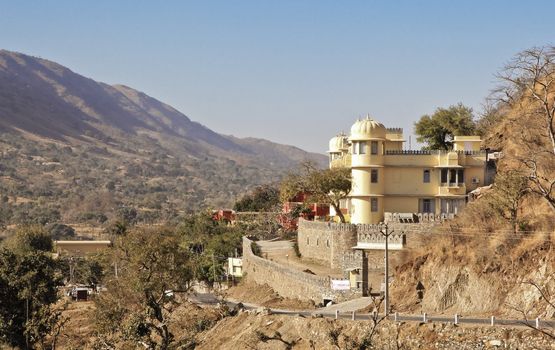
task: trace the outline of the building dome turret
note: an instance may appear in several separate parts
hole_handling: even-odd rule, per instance
[[[364,119],[358,120],[352,125],[351,130],[351,134],[349,139],[352,141],[375,140],[381,140],[385,139],[386,134],[386,130],[385,126],[381,123],[375,120],[371,119],[369,115]]]
[[[343,133],[342,133],[330,139],[328,153],[342,153],[348,150],[348,141],[347,136]]]

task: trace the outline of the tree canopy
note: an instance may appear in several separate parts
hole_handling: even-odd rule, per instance
[[[109,343],[122,341],[137,345],[143,343],[148,344],[149,348],[167,349],[174,340],[174,336],[169,328],[173,308],[171,294],[188,290],[193,277],[193,269],[191,265],[190,252],[181,247],[180,237],[171,229],[163,227],[154,229],[135,229],[118,238],[114,248],[113,263],[117,263],[119,272],[108,280],[108,291],[97,298],[96,322],[100,335]]]
[[[351,189],[351,171],[347,168],[336,168],[320,170],[315,168],[311,164],[306,164],[303,172],[289,174],[282,182],[280,190],[280,197],[282,201],[288,201],[299,193],[303,192],[310,195],[308,200],[312,202],[326,203],[333,207],[342,222],[345,222],[345,218],[340,209],[340,200],[347,197]]]
[[[471,135],[476,132],[476,125],[473,114],[472,109],[460,103],[459,104],[450,106],[447,108],[439,108],[431,115],[425,115],[421,117],[419,121],[415,122],[415,132],[417,136],[417,141],[427,144],[425,148],[433,150],[449,150],[453,148],[453,140],[454,136],[460,136]]]
[[[57,263],[51,256],[52,241],[45,232],[36,227],[24,227],[19,229],[15,236],[3,244],[0,248],[0,341],[15,347],[24,348],[33,348],[40,344],[43,348],[46,337],[51,333],[61,314],[52,307],[58,299],[57,287],[61,284],[61,276],[59,272]]]
[[[273,186],[267,185],[263,185],[257,187],[253,190],[242,197],[234,204],[234,210],[239,211],[265,212],[272,211],[279,205],[279,190]]]

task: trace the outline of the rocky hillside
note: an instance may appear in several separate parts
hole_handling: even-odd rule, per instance
[[[551,318],[555,317],[555,208],[552,204],[555,193],[555,146],[552,136],[555,129],[555,120],[549,116],[555,109],[555,87],[551,83],[555,74],[552,51],[533,49],[517,55],[499,75],[501,79],[500,96],[493,95],[499,101],[480,122],[486,126],[485,147],[501,151],[496,180],[491,189],[485,189],[480,197],[469,204],[458,218],[439,227],[428,239],[428,244],[416,251],[408,252],[408,258],[396,270],[396,277],[391,288],[396,308],[403,311],[421,311],[433,313],[448,313],[498,315]],[[421,301],[417,298],[416,287],[419,283],[424,289]]]
[[[296,147],[277,144],[266,140],[221,135],[194,121],[172,107],[127,86],[105,84],[82,76],[54,62],[0,49],[0,193],[2,197],[0,208],[0,224],[24,221],[36,222],[104,220],[119,208],[132,206],[151,219],[184,210],[231,205],[236,197],[255,185],[278,181],[283,173],[306,159],[325,166],[326,156],[307,152]]]

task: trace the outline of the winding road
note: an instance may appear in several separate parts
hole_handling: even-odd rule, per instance
[[[367,313],[356,313],[355,307],[359,309],[370,303],[371,298],[361,298],[333,305],[328,307],[311,310],[293,310],[272,308],[268,308],[260,305],[228,299],[224,300],[220,299],[215,295],[211,293],[197,293],[189,298],[193,302],[200,305],[215,305],[224,302],[231,308],[235,307],[241,303],[246,310],[269,309],[272,314],[294,316],[320,316],[328,318],[352,320],[371,320],[374,315]],[[458,314],[457,324],[488,326],[521,327],[544,328],[555,328],[555,320],[517,319],[500,319],[494,318],[492,323],[492,318],[465,317]],[[405,322],[413,322],[424,323],[428,322],[445,323],[455,323],[455,317],[422,315],[412,315],[390,314],[387,318],[392,321]],[[383,314],[378,314],[377,317],[383,317]]]

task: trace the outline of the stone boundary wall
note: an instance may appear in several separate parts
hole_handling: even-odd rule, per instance
[[[302,257],[320,262],[333,268],[340,268],[343,264],[343,255],[347,252],[351,251],[357,242],[357,229],[356,225],[339,223],[307,221],[303,219],[299,219],[298,234],[298,246]]]
[[[356,290],[348,291],[335,291],[331,290],[331,285],[330,278],[321,276],[314,275],[290,268],[269,260],[257,256],[252,252],[251,245],[252,241],[243,236],[243,274],[246,274],[246,278],[259,284],[267,284],[281,296],[303,300],[311,300],[318,304],[322,302],[323,298],[327,298],[331,297],[336,301],[347,300],[351,298],[361,296],[361,291]]]
[[[313,260],[333,268],[353,268],[355,259],[346,256],[353,252],[352,248],[359,242],[371,244],[373,243],[380,244],[385,240],[381,232],[382,225],[361,224],[357,225],[310,221],[299,219],[298,242],[299,250],[303,258]],[[389,239],[390,247],[394,249],[395,245],[411,249],[421,245],[422,237],[430,233],[440,222],[429,221],[420,223],[404,222],[388,222],[389,232],[394,231]],[[370,265],[376,267],[383,266],[383,259],[377,257],[383,254],[383,249],[376,249],[368,251],[371,258],[376,255],[377,259],[369,258]]]

